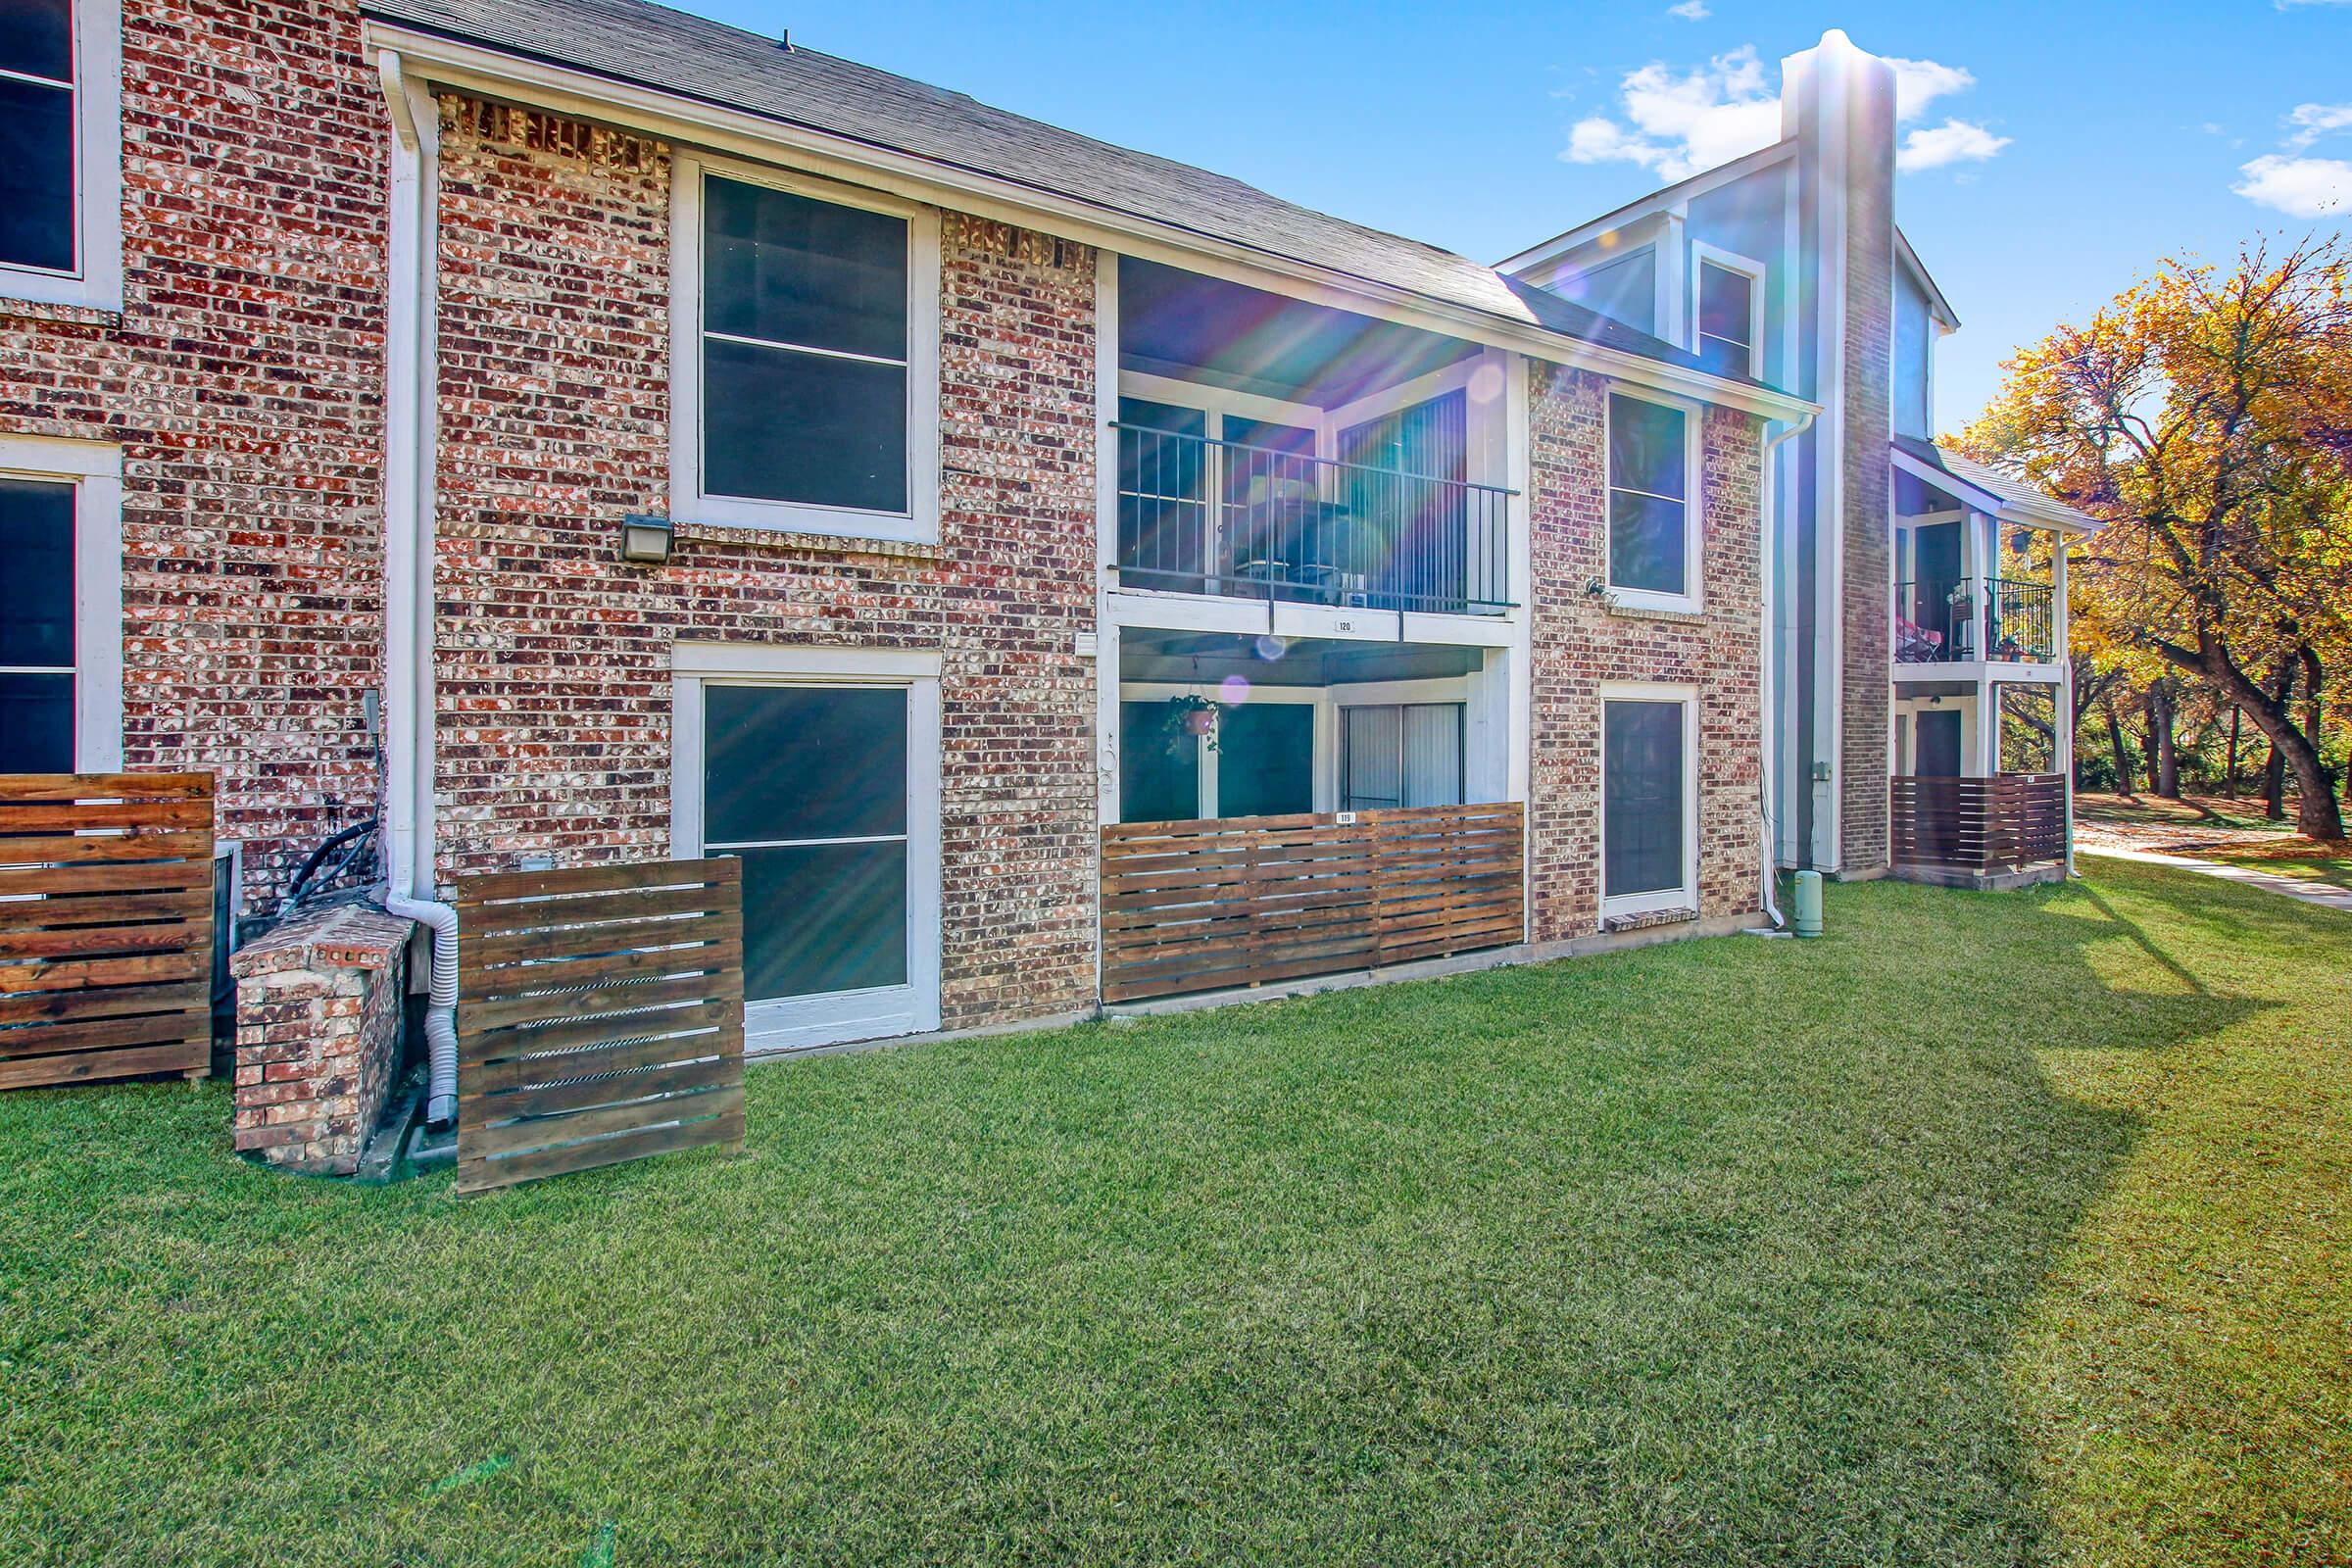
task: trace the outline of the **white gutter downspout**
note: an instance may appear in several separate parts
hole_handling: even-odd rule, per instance
[[[1761,571],[1760,678],[1759,688],[1762,747],[1760,789],[1763,838],[1760,876],[1762,907],[1776,929],[1785,929],[1787,923],[1777,906],[1777,778],[1778,708],[1773,674],[1778,634],[1776,586],[1781,506],[1780,448],[1811,426],[1816,415],[1807,412],[1765,440],[1761,452],[1763,509]]]
[[[432,261],[437,182],[437,111],[430,94],[404,77],[398,53],[386,50],[378,55],[378,71],[394,130],[390,159],[390,220],[388,256],[384,508],[387,818],[384,904],[390,913],[421,922],[430,933],[431,974],[425,1024],[430,1073],[425,1120],[436,1127],[455,1121],[457,1107],[455,1010],[458,993],[457,913],[451,906],[415,894],[434,887],[431,823],[433,712],[431,551],[433,483]]]

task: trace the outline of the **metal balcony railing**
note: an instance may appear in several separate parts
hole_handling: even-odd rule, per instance
[[[1117,425],[1119,462],[1116,564],[1122,585],[1144,589],[1331,606],[1456,613],[1498,613],[1508,609],[1508,490],[1121,422]]]
[[[2053,591],[2049,585],[2009,579],[1970,577],[1951,583],[1897,582],[1894,586],[1894,653],[1898,664],[1965,662],[2050,662],[2056,658]]]

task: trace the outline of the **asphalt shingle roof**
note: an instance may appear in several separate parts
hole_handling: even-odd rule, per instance
[[[2026,513],[2067,520],[2082,528],[2097,528],[2096,520],[2021,479],[1931,442],[1915,437],[1899,435],[1892,437],[1892,445],[1918,461]]]
[[[1195,167],[1099,141],[977,102],[971,97],[637,0],[362,0],[367,15],[512,54],[843,137],[1319,267],[1574,339],[1690,368],[1699,363],[1690,352],[1445,250],[1332,218]]]

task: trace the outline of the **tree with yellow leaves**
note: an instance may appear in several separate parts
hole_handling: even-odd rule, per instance
[[[2085,630],[2122,654],[2207,683],[2262,730],[2299,786],[2299,830],[2314,837],[2341,838],[2343,821],[2320,754],[2323,681],[2352,651],[2352,255],[2332,239],[2307,241],[2274,262],[2259,245],[2227,270],[2171,262],[2079,326],[2066,326],[2006,362],[2002,390],[1962,439],[1973,452],[2020,471],[2103,524],[2077,569],[2073,601]]]

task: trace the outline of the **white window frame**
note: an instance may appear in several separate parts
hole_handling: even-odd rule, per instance
[[[1750,281],[1748,362],[1743,373],[1761,379],[1769,267],[1763,262],[1701,241],[1691,242],[1689,310],[1689,347],[1693,354],[1700,353],[1703,270],[1709,266],[1746,277]]]
[[[122,309],[122,75],[120,0],[72,0],[74,82],[75,268],[64,271],[0,262],[0,297],[31,303],[114,311]]]
[[[1604,682],[1599,689],[1601,708],[1596,744],[1600,767],[1596,797],[1598,865],[1596,878],[1602,919],[1698,907],[1699,828],[1698,790],[1699,695],[1695,684]],[[1607,705],[1612,702],[1674,703],[1683,707],[1683,883],[1679,887],[1611,896],[1607,894]]]
[[[0,436],[0,477],[74,487],[74,771],[119,773],[122,766],[122,569],[121,450],[114,444],[31,436]]]
[[[704,855],[705,689],[708,684],[899,689],[907,693],[906,844],[907,848],[906,979],[904,984],[792,998],[746,1000],[746,1053],[757,1054],[802,1052],[832,1045],[930,1032],[939,1029],[942,917],[940,656],[932,652],[679,643],[672,650],[671,857],[687,860]]]
[[[1603,485],[1602,573],[1613,602],[1626,608],[1694,613],[1704,610],[1703,510],[1705,500],[1701,492],[1703,405],[1628,383],[1613,381],[1607,384],[1603,405],[1601,459]],[[1614,489],[1611,451],[1614,401],[1620,396],[1676,410],[1685,416],[1685,486],[1684,508],[1686,581],[1683,593],[1669,593],[1621,586],[1613,581],[1613,511],[1609,496]]]
[[[681,155],[672,160],[671,238],[672,242],[670,512],[674,519],[736,527],[914,543],[936,543],[940,534],[941,497],[940,418],[941,246],[938,210],[870,191],[764,166]],[[759,185],[832,204],[905,219],[908,232],[906,479],[907,509],[898,512],[708,494],[704,488],[704,291],[703,239],[705,179],[713,176]]]

